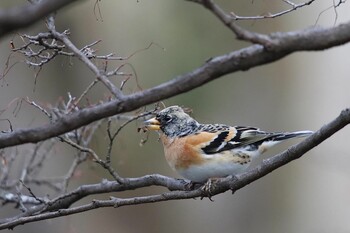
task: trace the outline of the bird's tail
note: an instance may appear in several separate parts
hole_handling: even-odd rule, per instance
[[[255,131],[255,133],[259,133],[261,134],[263,138],[254,142],[251,141],[245,145],[245,149],[252,152],[251,156],[255,157],[263,153],[270,148],[277,144],[278,144],[283,141],[286,140],[293,138],[302,137],[306,137],[312,134],[314,132],[310,131],[306,131],[288,132],[280,132],[268,133],[261,131]],[[255,137],[257,137],[256,134]]]
[[[275,133],[270,137],[270,140],[277,141],[281,141],[286,140],[291,138],[306,137],[314,133],[312,132],[314,131],[299,131],[295,132]]]

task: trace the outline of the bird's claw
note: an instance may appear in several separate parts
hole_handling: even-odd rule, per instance
[[[189,191],[195,190],[196,189],[202,186],[204,184],[196,182],[195,182],[188,180],[186,180],[182,179],[181,182],[182,183],[184,184],[184,190]]]
[[[201,188],[203,195],[201,198],[202,200],[204,197],[208,197],[210,201],[213,201],[211,197],[215,195],[216,184],[217,184],[220,179],[221,178],[210,178]]]

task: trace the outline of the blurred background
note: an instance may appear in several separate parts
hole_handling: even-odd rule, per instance
[[[349,172],[350,156],[348,147],[350,131],[347,127],[302,157],[233,194],[229,192],[214,197],[214,203],[206,199],[175,201],[119,208],[105,208],[66,217],[15,227],[14,232],[157,232],[314,232],[349,232],[350,228],[350,176]],[[144,89],[154,86],[197,68],[208,59],[250,45],[236,40],[235,36],[211,13],[199,5],[185,1],[126,1],[99,1],[99,11],[92,0],[77,2],[58,12],[56,22],[58,30],[70,29],[72,41],[80,48],[96,40],[102,40],[96,47],[100,55],[111,53],[126,57],[152,43],[157,44],[134,55],[126,61],[109,63],[110,69],[127,62],[124,72],[136,72],[139,85]],[[299,52],[274,63],[254,68],[248,71],[231,74],[189,92],[164,101],[167,106],[176,104],[192,108],[194,117],[201,122],[256,126],[268,131],[316,130],[336,117],[342,109],[350,107],[350,67],[349,62],[350,44],[319,52]],[[61,57],[46,65],[35,80],[35,71],[22,63],[23,57],[18,56],[10,59],[12,63],[18,62],[0,82],[0,109],[6,108],[10,101],[16,98],[26,97],[44,104],[56,102],[60,98],[67,99],[67,92],[78,97],[94,78],[90,71],[77,60]],[[169,168],[164,158],[162,146],[155,133],[150,135],[148,142],[144,146],[139,145],[144,135],[137,133],[138,123],[132,123],[125,128],[119,136],[113,152],[113,165],[123,177],[134,177],[155,173],[176,177],[180,177]],[[239,22],[247,29],[263,33],[296,30],[316,25],[330,27],[349,20],[349,2],[344,3],[334,11],[331,0],[316,1],[309,6],[275,19]],[[216,1],[226,10],[242,16],[279,12],[290,7],[281,0],[241,1]],[[72,162],[73,150],[61,143],[47,163],[42,175],[49,177],[64,175]],[[41,125],[48,121],[40,111],[24,104],[15,116],[12,107],[0,117],[11,119],[14,128]],[[112,178],[91,161],[79,167],[79,173],[70,185],[70,190],[82,184],[99,182],[104,178]],[[162,188],[151,187],[146,189],[86,198],[79,204],[88,202],[95,198],[105,199],[110,196],[127,197],[158,193],[166,190]],[[19,37],[12,34],[0,40],[0,67],[2,73],[10,52],[10,40]],[[105,153],[105,131],[101,130],[90,146],[100,154]],[[101,85],[94,88],[88,97],[94,101],[103,98],[108,91]],[[40,31],[45,31],[44,23],[40,22],[19,32],[33,35]],[[11,205],[0,207],[0,218],[19,212]],[[299,140],[294,140],[283,144],[266,154],[264,158],[280,152]],[[1,0],[0,8],[22,4],[26,1]],[[135,81],[131,80],[127,85],[126,91],[132,92],[137,90]],[[1,130],[9,126],[4,122],[0,122]],[[25,145],[23,150],[30,149],[31,145]],[[13,171],[14,177],[19,171]]]

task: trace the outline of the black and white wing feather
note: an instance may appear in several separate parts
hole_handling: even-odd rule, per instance
[[[309,135],[313,133],[312,131],[303,131],[287,133],[280,132],[272,133],[264,132],[257,128],[253,127],[249,127],[241,126],[231,127],[226,125],[216,124],[212,124],[210,125],[202,125],[201,130],[202,132],[213,133],[216,135],[209,144],[202,148],[203,152],[210,154],[218,153],[227,150],[231,150],[239,148],[245,148],[245,150],[257,150],[265,142],[276,142],[271,144],[271,145],[275,144],[281,141],[296,137],[304,137]]]

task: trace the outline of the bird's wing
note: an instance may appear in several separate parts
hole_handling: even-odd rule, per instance
[[[236,126],[237,127],[233,127],[237,130],[236,138],[231,138],[233,139],[229,142],[233,142],[236,145],[242,146],[252,144],[265,139],[269,138],[275,134],[273,133],[269,133],[262,131],[259,129],[254,127]]]
[[[248,127],[240,126],[232,127],[224,125],[204,125],[201,130],[197,135],[204,134],[204,133],[208,134],[208,133],[212,136],[208,138],[208,142],[202,144],[201,150],[207,154],[212,154],[227,150],[230,150],[238,147],[242,147],[255,144],[254,143],[262,142],[274,135],[272,134],[261,131],[257,128],[253,127]]]

